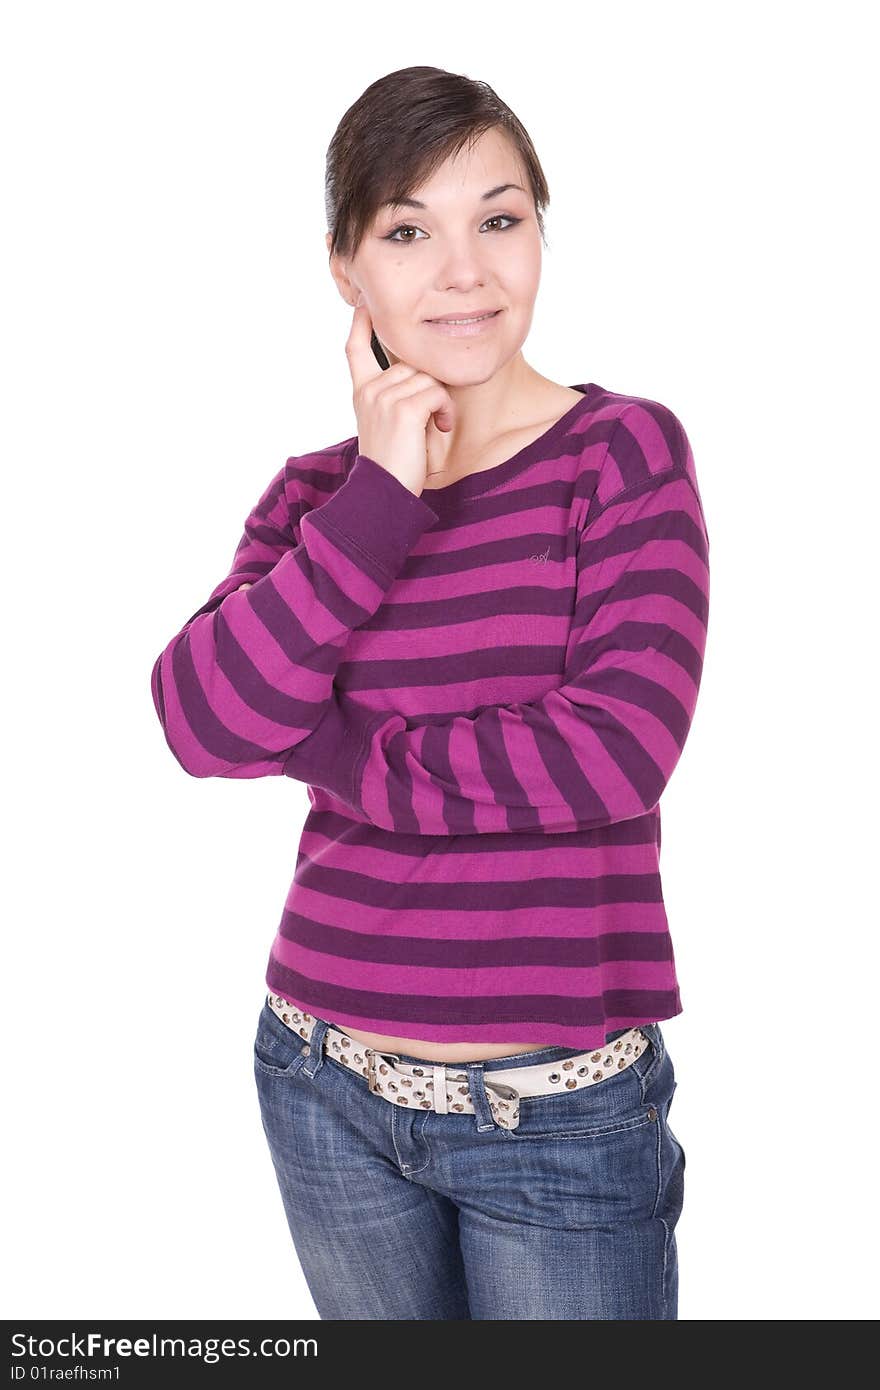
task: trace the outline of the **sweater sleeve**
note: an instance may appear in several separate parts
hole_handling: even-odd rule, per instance
[[[421,533],[438,519],[434,511],[379,463],[359,453],[345,481],[323,505],[304,512],[300,525],[301,542],[295,544],[285,487],[285,468],[274,478],[246,520],[230,572],[155,659],[150,678],[155,710],[172,753],[190,776],[248,778],[282,774],[286,757],[318,724],[327,707],[338,666],[351,631],[373,615]],[[238,592],[245,581],[253,587]]]
[[[681,755],[695,709],[707,636],[709,589],[709,543],[699,493],[686,468],[678,463],[615,495],[589,518],[578,539],[576,604],[561,685],[535,701],[481,708],[478,712],[415,724],[395,712],[369,710],[344,694],[334,694],[319,727],[285,762],[285,775],[306,779],[341,796],[370,822],[390,830],[429,835],[590,829],[641,816],[655,806]]]

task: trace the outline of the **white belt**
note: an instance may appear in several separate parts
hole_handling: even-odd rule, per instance
[[[396,1055],[377,1051],[329,1024],[325,1034],[324,1052],[367,1080],[371,1092],[394,1104],[434,1110],[438,1113],[476,1113],[462,1064],[404,1063]],[[536,1063],[484,1072],[483,1079],[493,1117],[499,1125],[512,1130],[519,1124],[519,1098],[548,1095],[593,1085],[630,1066],[650,1041],[637,1025],[604,1046],[549,1065]],[[307,1013],[297,1010],[283,997],[270,993],[267,1002],[279,1019],[306,1041],[303,1051],[309,1053],[309,1042],[317,1020]]]

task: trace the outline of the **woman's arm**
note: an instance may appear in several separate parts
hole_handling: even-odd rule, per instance
[[[377,462],[359,454],[346,480],[325,503],[304,513],[300,524],[301,544],[294,544],[285,485],[287,467],[276,475],[248,517],[229,573],[156,659],[150,685],[154,704],[169,747],[185,771],[195,777],[254,777],[281,774],[289,751],[318,726],[331,696],[334,678],[350,633],[375,612],[420,534],[438,518],[430,507]]]
[[[701,677],[708,622],[709,580],[708,536],[698,493],[680,460],[612,497],[582,530],[579,544],[576,605],[562,684],[538,700],[483,708],[476,713],[418,723],[413,727],[398,713],[370,710],[335,690],[317,730],[295,748],[283,766],[285,774],[330,790],[379,827],[409,833],[439,835],[545,830],[568,831],[602,826],[640,816],[655,806],[682,752],[694,712]]]

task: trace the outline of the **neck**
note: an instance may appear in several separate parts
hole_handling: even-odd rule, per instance
[[[449,432],[438,430],[432,419],[428,422],[426,434],[431,474],[454,471],[464,461],[479,454],[499,436],[528,425],[534,413],[535,398],[547,384],[546,379],[536,372],[518,355],[487,381],[461,386],[445,384],[455,408],[455,425]]]

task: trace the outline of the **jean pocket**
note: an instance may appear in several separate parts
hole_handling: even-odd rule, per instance
[[[639,1128],[656,1120],[656,1109],[643,1098],[641,1078],[634,1064],[619,1072],[612,1073],[594,1085],[562,1090],[558,1093],[533,1097],[522,1097],[519,1102],[519,1119],[516,1129],[503,1131],[515,1140],[580,1139],[600,1138],[615,1133]],[[564,1078],[564,1061],[558,1069]]]
[[[305,1050],[307,1043],[281,1020],[265,1002],[260,1015],[253,1047],[253,1063],[256,1071],[265,1076],[284,1077],[295,1075],[304,1063],[308,1054]]]

